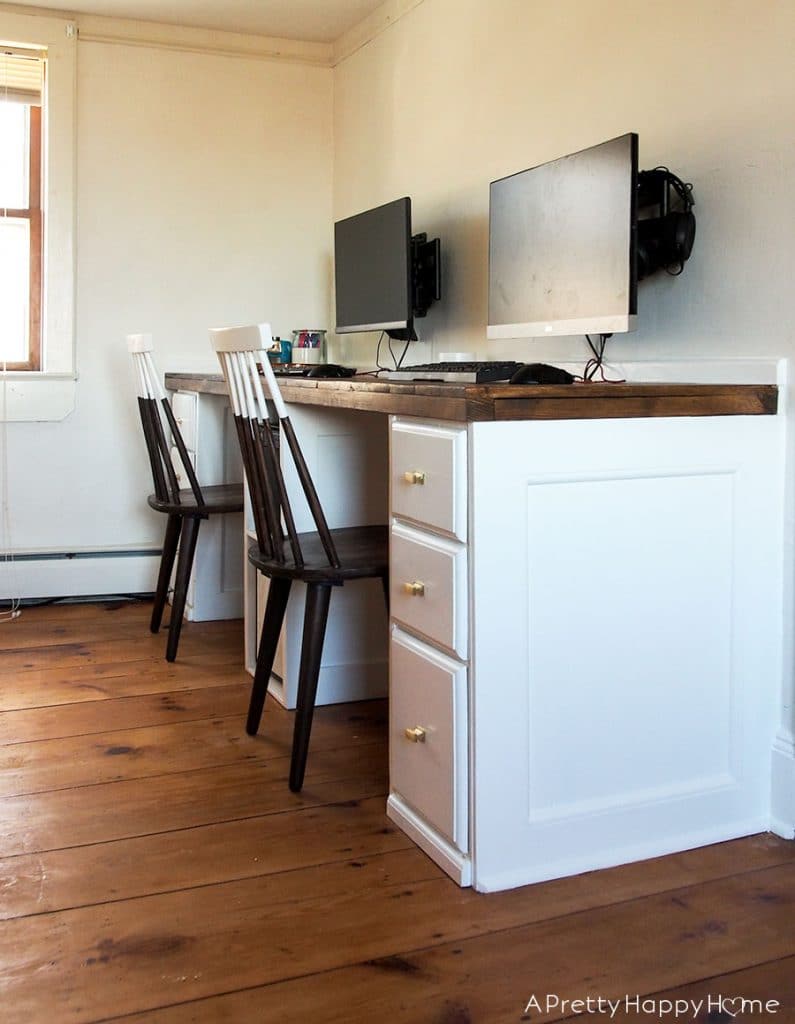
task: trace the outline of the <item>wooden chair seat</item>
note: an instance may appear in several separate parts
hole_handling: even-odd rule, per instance
[[[182,489],[178,491],[178,502],[152,494],[147,499],[150,507],[162,513],[205,518],[213,514],[242,512],[243,506],[243,484],[237,483],[201,487],[202,501],[198,500],[190,489]]]
[[[285,541],[283,551],[283,561],[277,561],[262,552],[257,542],[251,543],[248,553],[249,560],[257,569],[270,578],[278,577],[310,583],[326,583],[330,585],[340,585],[347,580],[378,577],[385,577],[388,570],[388,555],[389,533],[387,526],[378,525],[337,529],[329,531],[342,564],[338,567],[329,566],[322,539],[317,532],[312,532],[297,534],[304,561],[303,566],[295,566],[289,543]]]
[[[249,549],[248,559],[269,581],[246,727],[250,736],[258,732],[291,587],[296,580],[307,585],[289,784],[294,793],[302,789],[319,676],[322,652],[332,588],[357,579],[379,578],[388,604],[388,526],[382,525],[330,529],[265,350],[272,344],[269,324],[211,330],[210,334],[228,385],[250,496],[257,541]],[[282,459],[291,459],[316,530],[299,534],[282,468]]]

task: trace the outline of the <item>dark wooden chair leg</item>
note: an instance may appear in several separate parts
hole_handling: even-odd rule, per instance
[[[300,667],[289,784],[289,788],[294,792],[300,791],[303,784],[318,683],[321,658],[330,601],[331,586],[318,584],[307,584],[307,590]]]
[[[381,576],[381,581],[387,613],[389,616],[390,608],[390,594],[389,579],[388,575]]]
[[[166,659],[172,663],[176,658],[185,605],[200,524],[201,520],[197,517],[184,516],[182,525],[169,631],[167,646]]]
[[[167,600],[169,584],[177,550],[181,527],[181,515],[169,515],[164,536],[160,566],[150,625],[151,633],[157,633],[161,625],[163,613]]]
[[[291,587],[291,579],[271,578],[269,582],[268,596],[263,621],[246,725],[246,732],[250,735],[255,735],[259,727],[267,694],[267,690]]]

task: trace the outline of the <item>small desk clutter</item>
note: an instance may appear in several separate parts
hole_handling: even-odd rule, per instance
[[[389,664],[390,722],[390,817],[460,884],[491,892],[770,829],[771,749],[779,713],[782,530],[780,501],[781,436],[775,386],[680,384],[473,385],[390,382],[359,377],[353,380],[282,379],[279,383],[332,527],[390,522],[391,617],[388,638],[367,619],[375,595],[329,622],[318,703],[385,694]],[[221,376],[168,374],[166,387],[203,396],[224,394]],[[290,693],[290,657],[301,628],[287,612],[277,699]],[[250,579],[246,597],[247,658],[254,649],[261,599]]]

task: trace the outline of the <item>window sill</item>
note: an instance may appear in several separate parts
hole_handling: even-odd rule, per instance
[[[0,421],[13,422],[53,422],[63,420],[75,409],[76,377],[72,374],[60,374],[25,371],[9,371],[0,375]]]

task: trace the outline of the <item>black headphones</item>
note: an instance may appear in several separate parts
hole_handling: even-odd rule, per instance
[[[684,182],[666,167],[658,167],[652,170],[638,172],[637,277],[639,281],[662,268],[672,275],[679,275],[691,253],[695,237],[696,221],[692,209],[694,205],[692,184]],[[642,216],[641,211],[656,207],[649,216]],[[670,209],[674,203],[681,208]]]

